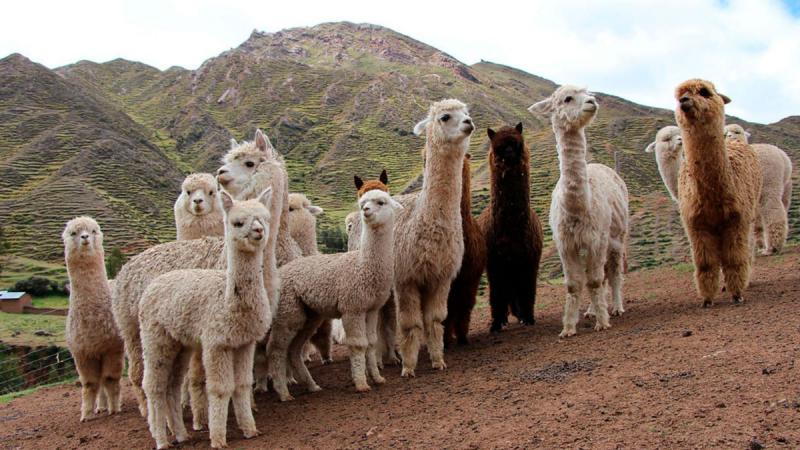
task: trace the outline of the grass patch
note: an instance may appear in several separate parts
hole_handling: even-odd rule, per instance
[[[19,256],[5,256],[3,262],[3,269],[0,275],[0,289],[8,289],[18,281],[27,279],[33,276],[41,276],[60,283],[68,280],[65,265],[45,262]]]
[[[39,386],[19,391],[6,394],[0,395],[0,404],[4,404],[9,402],[15,399],[29,395],[34,393],[43,388],[63,385],[72,383],[76,383],[77,377],[70,377],[70,378],[60,381]]]
[[[26,314],[9,314],[0,312],[0,341],[6,344],[13,345],[42,346],[52,345],[65,347],[65,325],[66,317],[60,316],[53,316]],[[35,334],[40,331],[50,334],[50,336],[40,336]]]
[[[33,298],[32,302],[34,307],[38,308],[47,309],[67,309],[69,305],[69,296],[56,294],[46,296]]]
[[[679,272],[688,273],[690,273],[694,271],[694,265],[689,263],[680,263],[672,266],[673,269]]]

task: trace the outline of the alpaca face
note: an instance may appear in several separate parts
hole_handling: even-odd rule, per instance
[[[678,102],[675,114],[678,123],[683,129],[699,123],[714,122],[719,123],[719,128],[722,128],[724,121],[724,104],[731,102],[728,97],[717,92],[715,86],[709,81],[697,79],[692,79],[682,83],[675,89],[675,97]]]
[[[289,211],[291,216],[291,213],[301,212],[305,211],[313,216],[317,216],[324,212],[322,208],[312,204],[305,195],[297,193],[290,193],[289,196]]]
[[[470,137],[474,129],[474,125],[465,104],[456,99],[448,99],[433,104],[429,111],[428,117],[416,124],[414,128],[414,133],[420,136],[424,130],[427,137],[436,143],[460,144]]]
[[[404,208],[387,193],[379,190],[374,190],[366,193],[359,199],[359,206],[361,213],[363,223],[371,227],[386,223],[393,219],[395,210],[403,209]]]
[[[98,224],[94,219],[87,217],[78,217],[68,222],[62,234],[62,239],[65,246],[65,255],[67,260],[72,260],[76,258],[92,258],[97,254],[102,252],[103,240],[103,235]]]
[[[490,128],[486,130],[491,142],[490,151],[490,158],[493,165],[499,167],[512,167],[517,166],[521,163],[523,158],[527,157],[522,134],[522,124],[520,123],[516,128],[508,127],[504,127],[496,132]]]
[[[725,126],[725,138],[727,142],[737,141],[742,143],[747,144],[750,136],[750,133],[744,130],[740,125],[736,124],[731,124]]]
[[[528,108],[530,112],[544,116],[549,116],[554,127],[569,130],[581,129],[589,125],[596,115],[599,109],[599,104],[595,96],[586,89],[569,85],[565,85],[558,88],[550,97],[535,104]]]
[[[682,150],[682,138],[680,128],[676,126],[666,126],[659,130],[656,136],[656,140],[645,149],[649,153],[658,150],[659,154],[667,155],[671,157],[677,157]]]
[[[347,215],[345,219],[346,232],[349,236],[353,229],[356,216],[359,214],[355,212],[352,212]]]
[[[237,250],[251,253],[264,249],[269,231],[269,225],[270,215],[269,210],[272,193],[271,187],[262,192],[256,200],[235,201],[226,191],[221,193],[222,204],[225,215],[225,239],[234,245]]]
[[[182,189],[183,205],[186,211],[196,216],[202,216],[213,212],[217,206],[216,204],[218,195],[217,186],[213,176],[209,174],[192,174],[185,179],[182,185]]]
[[[227,192],[236,197],[245,191],[260,165],[276,158],[276,152],[266,136],[258,129],[253,142],[244,142],[237,144],[235,140],[231,140],[232,149],[223,158],[224,165],[217,171],[217,180]]]

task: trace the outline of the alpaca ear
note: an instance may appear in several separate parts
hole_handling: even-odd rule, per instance
[[[233,206],[234,201],[232,197],[225,191],[222,191],[220,197],[223,209],[227,215]]]
[[[549,115],[552,111],[552,104],[549,97],[547,99],[543,100],[532,105],[528,108],[528,111],[534,114],[541,115]]]
[[[314,205],[308,205],[307,209],[312,215],[317,216],[323,213],[324,211],[322,208]]]
[[[260,193],[258,197],[259,202],[266,207],[269,209],[272,196],[272,187],[270,186]]]
[[[263,133],[260,129],[257,129],[255,135],[255,144],[258,149],[266,154],[268,158],[273,159],[277,156],[274,148],[271,143],[267,135]]]
[[[751,133],[747,131],[745,131],[745,135],[747,139],[748,137],[748,140],[751,136]]]
[[[390,197],[389,200],[390,205],[396,210],[403,210],[404,208],[402,204],[398,202],[394,199]]]
[[[388,185],[388,177],[387,173],[385,169],[383,169],[379,177],[379,179],[384,185]]]
[[[496,134],[496,132],[490,128],[487,128],[487,134],[490,140],[493,139]]]
[[[231,149],[235,148],[239,145],[236,140],[237,139],[232,138],[230,140]]]
[[[516,130],[521,134],[523,131],[523,127],[522,122],[519,122],[515,127]]]
[[[729,104],[731,101],[731,99],[727,96],[721,93],[718,93],[718,94],[722,99],[724,103],[725,104]]]
[[[656,142],[652,142],[646,147],[645,152],[648,153],[653,153],[655,149]]]
[[[355,175],[354,176],[354,184],[357,190],[360,190],[363,185],[364,184],[362,179],[359,176]]]
[[[430,120],[430,118],[426,118],[419,122],[414,126],[413,133],[418,136],[419,136],[424,132],[427,125]]]
[[[466,153],[465,155],[465,159],[467,160],[471,160],[471,155],[470,153]]]

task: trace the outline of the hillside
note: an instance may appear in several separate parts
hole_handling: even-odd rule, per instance
[[[255,32],[240,46],[207,60],[195,71],[175,67],[164,71],[120,59],[101,64],[83,61],[51,71],[14,54],[0,62],[0,169],[6,174],[0,182],[0,212],[12,238],[12,252],[46,260],[59,260],[62,248],[57,238],[62,223],[77,214],[94,214],[105,228],[109,246],[122,246],[128,254],[172,237],[172,204],[183,174],[193,170],[214,171],[231,138],[250,138],[256,126],[264,129],[288,162],[292,190],[305,192],[326,211],[319,222],[322,229],[339,228],[353,201],[352,174],[372,177],[385,167],[394,193],[417,185],[422,168],[418,152],[424,141],[409,133],[415,122],[424,116],[431,100],[456,96],[468,104],[478,129],[472,140],[474,196],[477,210],[487,203],[486,128],[523,122],[532,152],[532,202],[545,220],[552,189],[559,175],[554,140],[549,124],[525,111],[530,104],[553,91],[554,83],[518,70],[485,61],[469,67],[432,47],[380,26],[334,23],[270,33]],[[616,150],[620,171],[632,195],[631,269],[687,260],[687,247],[675,208],[665,195],[652,155],[642,152],[660,127],[673,122],[671,111],[642,106],[611,95],[599,94],[600,115],[588,131],[591,159],[613,166]],[[796,116],[771,125],[742,124],[752,132],[754,142],[771,142],[787,150],[797,165],[800,154],[800,130]],[[800,232],[800,200],[795,190],[792,213],[792,239]],[[545,275],[558,271],[554,254],[547,257]]]

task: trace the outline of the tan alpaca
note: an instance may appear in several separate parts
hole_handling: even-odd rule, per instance
[[[323,214],[323,209],[316,205],[312,205],[308,198],[304,195],[299,193],[289,193],[288,224],[290,235],[295,242],[299,245],[303,256],[307,256],[318,254],[316,227],[316,216]]]
[[[675,91],[675,98],[679,102],[674,115],[681,129],[685,159],[679,178],[680,215],[692,249],[696,287],[705,307],[710,306],[720,289],[719,276],[721,267],[726,286],[736,304],[743,303],[743,293],[749,282],[752,256],[753,228],[757,212],[762,180],[762,171],[756,155],[749,145],[739,142],[724,142],[724,104],[731,100],[717,92],[713,84],[705,80],[693,79],[680,84]]]
[[[403,208],[385,192],[374,190],[364,194],[359,201],[364,231],[361,237],[360,249],[346,253],[312,256],[296,260],[280,269],[282,284],[281,298],[270,335],[267,351],[270,375],[282,402],[292,399],[287,387],[287,358],[292,372],[312,392],[320,389],[311,376],[302,358],[302,348],[323,320],[341,317],[346,337],[344,342],[349,348],[353,381],[358,391],[370,390],[366,376],[367,370],[375,383],[381,384],[385,382],[378,369],[376,350],[379,312],[388,299],[394,280],[393,238],[395,210]]]
[[[105,268],[102,232],[95,220],[88,217],[79,217],[68,222],[62,236],[65,248],[65,260],[70,283],[70,298],[68,314],[66,321],[66,342],[75,362],[82,388],[81,422],[86,421],[96,403],[98,413],[107,407],[109,414],[120,412],[120,382],[124,360],[123,342],[115,325],[111,311],[111,296]]]
[[[587,164],[585,128],[595,117],[599,108],[595,97],[583,89],[565,85],[558,88],[550,97],[531,106],[528,111],[550,117],[556,138],[560,169],[560,176],[552,196],[549,222],[564,272],[567,295],[564,309],[562,337],[575,336],[579,313],[581,291],[587,287],[591,298],[591,305],[588,313],[596,316],[595,331],[610,328],[604,284],[608,283],[613,297],[612,315],[624,314],[622,291],[625,248],[628,232],[628,192],[624,181],[611,169],[601,164]]]
[[[788,220],[792,183],[792,162],[783,150],[773,145],[767,144],[749,144],[755,152],[762,167],[763,181],[759,203],[759,209],[755,225],[755,233],[756,245],[764,256],[779,253],[785,244],[788,231]],[[749,134],[740,125],[730,124],[725,127],[725,133],[726,141],[736,140],[744,143],[748,143]]]
[[[269,188],[255,200],[235,202],[225,191],[221,195],[226,227],[225,241],[227,270],[178,270],[159,276],[150,283],[142,296],[139,312],[144,361],[144,388],[148,403],[148,424],[158,449],[170,447],[166,432],[167,425],[174,433],[178,442],[185,442],[189,437],[183,422],[180,404],[180,390],[192,353],[201,353],[206,382],[210,439],[212,448],[225,447],[228,404],[232,399],[237,422],[246,439],[258,434],[252,414],[251,389],[253,382],[253,359],[256,342],[264,337],[270,326],[272,315],[262,271],[267,246],[270,223],[269,207],[271,192]]]
[[[194,173],[186,177],[182,184],[181,192],[176,200],[174,208],[177,236],[177,240],[197,239],[207,236],[224,236],[222,213],[218,203],[218,195],[217,182],[213,175],[206,173]]]

